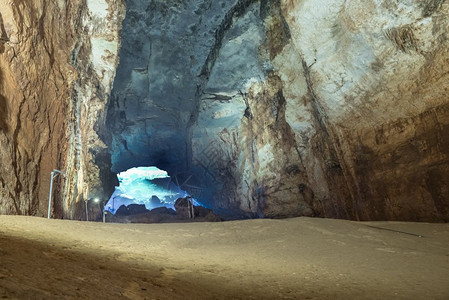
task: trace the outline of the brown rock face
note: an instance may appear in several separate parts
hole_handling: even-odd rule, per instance
[[[27,214],[36,214],[39,210],[44,211],[45,202],[43,200],[48,193],[50,172],[53,168],[64,169],[67,151],[67,127],[70,121],[67,117],[69,113],[69,101],[72,91],[72,85],[76,77],[73,67],[69,64],[71,51],[75,42],[76,31],[73,24],[77,22],[81,12],[80,1],[71,1],[65,9],[50,1],[27,2],[23,1],[1,1],[0,19],[2,40],[0,40],[0,109],[1,120],[0,125],[0,213]],[[59,214],[63,211],[59,200],[55,207]],[[60,184],[56,182],[55,193],[60,195]]]
[[[354,203],[356,216],[361,219],[404,219],[416,221],[449,221],[449,184],[448,175],[449,169],[446,152],[449,146],[448,128],[449,124],[449,104],[437,107],[413,117],[400,119],[361,131],[360,136],[355,137],[351,134],[345,133],[350,137],[344,143],[349,146],[346,151],[351,153],[354,183],[351,187],[355,190],[354,197],[358,200]]]
[[[80,193],[86,194],[86,180],[80,180],[81,174],[89,174],[82,161],[91,159],[89,152],[80,148],[82,144],[92,144],[96,136],[91,133],[97,118],[93,118],[101,108],[94,104],[97,98],[101,96],[103,103],[110,87],[106,84],[97,83],[96,96],[81,99],[80,94],[89,88],[82,83],[89,77],[90,87],[98,80],[96,74],[92,74],[92,65],[89,60],[92,49],[90,32],[85,21],[96,18],[83,1],[13,1],[1,0],[0,5],[0,172],[0,214],[46,214],[50,177],[50,172],[54,169],[64,170],[67,174],[66,178],[59,177],[55,180],[53,213],[59,217],[72,215],[69,208]],[[108,1],[111,16],[123,12],[121,2]],[[81,182],[75,192],[73,182]],[[115,66],[116,60],[111,64]]]
[[[449,59],[448,52],[449,4],[444,1],[414,1],[407,7],[387,1],[369,1],[361,6],[356,5],[356,1],[337,2],[320,1],[314,5],[327,5],[327,10],[316,10],[307,19],[301,18],[311,7],[312,1],[303,1],[301,5],[285,1],[283,7],[292,35],[292,41],[303,63],[306,91],[304,99],[309,104],[315,135],[310,136],[310,143],[303,145],[303,159],[310,183],[315,192],[314,208],[318,215],[365,220],[380,220],[448,221],[449,194],[447,132],[448,117]],[[293,79],[292,72],[298,73],[298,69],[285,65],[291,55],[284,52],[277,58],[283,78]],[[290,124],[309,118],[295,112],[289,120]],[[294,90],[295,86],[287,85],[284,94],[303,93]],[[392,21],[393,14],[400,16]]]

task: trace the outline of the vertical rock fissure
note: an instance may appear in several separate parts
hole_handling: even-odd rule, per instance
[[[351,185],[348,181],[348,176],[341,156],[339,156],[336,145],[338,145],[338,137],[333,132],[331,127],[328,122],[328,118],[325,111],[320,102],[314,90],[310,70],[314,63],[309,66],[303,58],[302,63],[308,91],[310,98],[310,103],[312,108],[313,120],[315,121],[318,131],[322,133],[319,143],[324,143],[324,149],[320,149],[321,155],[323,157],[326,168],[326,173],[328,177],[328,182],[336,188],[333,194],[340,202],[340,207],[344,208],[345,214],[338,217],[349,218],[355,218],[359,221],[358,204],[358,198],[353,193]],[[346,193],[349,193],[353,203],[351,210],[345,203],[344,205],[345,199],[341,199]],[[344,187],[336,185],[337,177],[343,176],[345,182]],[[345,188],[345,191],[338,189]],[[339,215],[338,211],[335,212]]]
[[[16,119],[16,126],[13,133],[12,146],[13,147],[12,151],[13,159],[12,164],[14,172],[16,178],[16,182],[14,190],[15,196],[12,198],[16,212],[19,215],[23,214],[18,203],[21,199],[20,194],[22,190],[22,185],[20,175],[20,166],[17,161],[20,161],[19,145],[18,136],[21,129],[21,117],[20,112],[22,112],[22,109],[25,102],[25,97],[24,95],[19,105],[19,113]]]
[[[80,126],[81,122],[80,118],[81,118],[80,108],[81,108],[80,100],[78,97],[77,87],[75,86],[71,96],[69,111],[71,112],[71,116],[69,120],[68,131],[69,141],[67,158],[67,162],[65,170],[68,175],[66,181],[64,197],[66,199],[64,205],[64,214],[68,213],[71,219],[74,217],[75,211],[75,205],[78,199],[78,182],[79,172],[82,172],[81,165],[82,161],[81,160],[82,139]]]

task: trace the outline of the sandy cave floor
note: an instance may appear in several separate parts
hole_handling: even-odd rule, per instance
[[[339,220],[302,218],[279,220],[251,220],[216,223],[138,224],[118,224],[55,220],[32,217],[0,216],[0,299],[381,299],[449,299],[449,224],[437,224],[394,222],[355,222]]]

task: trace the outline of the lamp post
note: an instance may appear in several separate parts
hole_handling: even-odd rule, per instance
[[[86,221],[88,221],[88,202],[91,200],[92,200],[96,203],[99,203],[100,201],[100,199],[98,198],[93,198],[93,199],[89,199],[85,201],[86,207]],[[100,208],[101,210],[101,207]]]
[[[51,211],[51,204],[52,194],[53,182],[54,178],[56,178],[59,174],[63,174],[61,175],[65,176],[65,173],[59,170],[55,169],[51,172],[51,176],[50,189],[49,194],[48,209],[48,213],[47,218],[50,219]]]

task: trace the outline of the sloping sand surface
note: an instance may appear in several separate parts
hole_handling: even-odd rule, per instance
[[[140,224],[120,224],[68,221],[16,216],[0,216],[0,298],[9,299],[449,299],[449,224],[404,223],[400,222],[358,222],[324,219],[300,218],[281,220],[254,220],[213,223]]]

